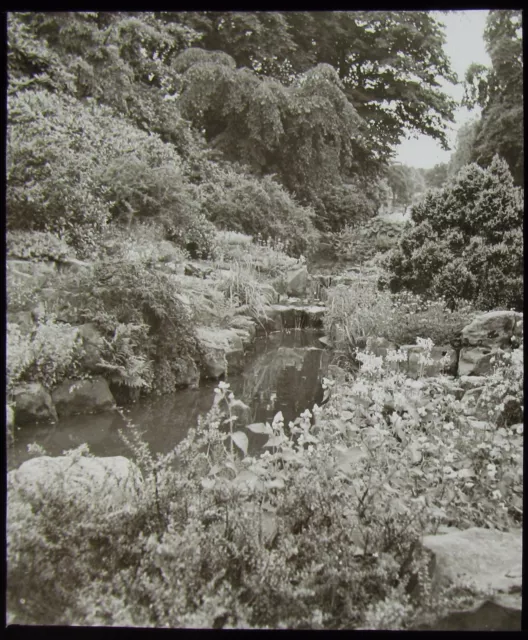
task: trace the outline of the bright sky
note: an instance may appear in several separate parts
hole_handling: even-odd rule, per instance
[[[458,75],[459,81],[463,81],[466,69],[473,62],[490,65],[491,61],[485,50],[483,35],[488,10],[469,10],[467,11],[452,11],[447,14],[437,13],[439,20],[445,24],[446,39],[445,50],[451,59],[452,67]],[[403,142],[398,149],[396,160],[405,164],[416,167],[430,168],[439,163],[448,161],[452,151],[443,151],[440,145],[432,139],[421,134],[418,138],[411,138]],[[460,126],[477,115],[476,111],[469,111],[465,108],[459,107],[455,113],[455,122],[448,128],[448,139],[453,149],[456,138],[456,134]],[[463,96],[463,85],[454,85],[447,83],[444,90],[454,99],[461,100]]]

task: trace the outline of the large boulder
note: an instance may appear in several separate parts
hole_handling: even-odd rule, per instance
[[[100,377],[96,377],[92,379],[78,380],[66,379],[57,387],[52,391],[52,398],[59,416],[64,417],[74,415],[97,413],[115,409],[116,405],[115,399],[110,390],[108,384],[104,378]]]
[[[82,501],[88,507],[95,504],[111,509],[133,508],[139,496],[143,482],[140,470],[133,462],[122,456],[100,458],[68,455],[57,457],[43,456],[26,461],[17,469],[8,473],[8,491],[9,499],[20,499],[29,503],[36,508],[43,500],[56,499],[67,501],[72,499]]]
[[[522,321],[522,314],[514,311],[492,311],[476,316],[470,324],[463,328],[461,334],[462,344],[465,346],[473,346],[486,347],[490,349],[499,348],[507,348],[512,346],[511,338],[514,334],[516,325],[518,321]]]
[[[306,295],[308,288],[308,271],[305,265],[293,270],[289,271],[286,276],[286,291],[289,296],[299,297],[301,298]]]
[[[451,621],[441,621],[432,628],[488,629],[515,628],[520,630],[522,577],[522,530],[506,532],[475,527],[462,531],[455,529],[443,534],[424,536],[423,545],[432,555],[431,567],[433,582],[433,589],[459,584],[470,585],[475,595],[474,606],[467,611],[460,611],[450,615]],[[492,611],[502,619],[499,627],[497,617],[494,621],[488,614]],[[453,614],[457,625],[453,626]],[[481,596],[482,592],[490,595]]]
[[[238,371],[242,369],[244,365],[244,348],[242,340],[235,329],[225,329],[206,327],[198,327],[196,331],[197,338],[203,352],[203,374],[205,378],[212,379],[217,379],[229,371]]]
[[[22,425],[41,422],[55,422],[58,418],[57,412],[50,395],[41,383],[27,383],[29,384],[19,385],[14,389],[15,409],[15,417],[17,425]]]
[[[502,351],[501,349],[491,349],[488,347],[464,347],[460,350],[458,364],[458,376],[485,376],[492,372],[492,364],[491,360],[493,356]]]
[[[372,353],[376,356],[381,356],[386,357],[388,350],[396,350],[397,346],[385,338],[381,337],[375,337],[369,336],[366,340],[366,350]]]

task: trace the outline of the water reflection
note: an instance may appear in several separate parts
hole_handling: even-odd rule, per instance
[[[251,418],[253,422],[270,421],[278,411],[282,411],[286,423],[314,404],[321,395],[321,380],[329,365],[329,354],[322,349],[316,333],[308,331],[292,331],[287,333],[272,334],[267,338],[260,338],[255,341],[253,350],[247,357],[247,364],[242,374],[227,377],[236,398],[244,401],[251,409]],[[116,411],[88,416],[77,416],[60,420],[57,424],[27,426],[16,431],[14,446],[8,450],[8,468],[15,468],[28,458],[27,445],[33,441],[43,446],[50,455],[59,455],[65,450],[74,448],[85,442],[89,444],[91,453],[98,456],[131,455],[118,434],[120,428],[126,430],[127,424]],[[180,391],[171,396],[147,400],[125,408],[124,414],[144,430],[146,439],[155,453],[168,451],[181,441],[190,426],[196,426],[198,417],[208,412],[212,405],[216,382],[209,382],[194,390],[189,389]]]

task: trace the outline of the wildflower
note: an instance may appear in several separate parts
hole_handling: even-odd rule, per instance
[[[492,463],[489,463],[487,466],[488,475],[490,478],[494,478],[497,472],[496,465]]]
[[[455,426],[453,422],[448,422],[444,424],[443,427],[445,430],[450,431],[454,430]]]
[[[492,498],[496,499],[500,499],[502,496],[501,491],[498,489],[497,489],[493,491],[491,495],[492,495]]]
[[[273,425],[276,425],[280,423],[284,424],[284,418],[281,410],[274,416],[273,421]]]
[[[313,407],[312,411],[314,415],[318,415],[322,412],[322,408],[320,407],[316,404],[314,404]]]
[[[455,457],[453,452],[448,452],[445,456],[444,458],[445,462],[453,462]]]
[[[516,429],[517,434],[522,435],[523,433],[523,424],[519,424],[516,428],[515,431]]]
[[[221,390],[225,390],[229,389],[230,385],[230,383],[227,383],[223,381],[220,381],[218,387]]]
[[[333,387],[335,383],[336,382],[325,377],[323,377],[322,382],[322,388],[325,389]]]
[[[311,417],[312,419],[312,413],[308,410],[310,409],[306,409],[300,416],[302,418],[306,420],[309,420]]]

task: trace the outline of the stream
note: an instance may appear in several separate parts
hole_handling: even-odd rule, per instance
[[[251,408],[251,422],[271,422],[277,411],[282,411],[286,424],[322,398],[321,380],[326,373],[330,360],[330,355],[319,341],[320,333],[312,330],[291,330],[256,339],[247,355],[244,369],[240,374],[227,376],[226,380],[237,399],[241,400]],[[117,411],[92,415],[75,416],[61,419],[55,424],[43,424],[27,425],[15,431],[15,442],[7,453],[8,470],[15,468],[31,457],[27,450],[28,444],[35,443],[43,447],[48,455],[57,456],[84,443],[88,444],[92,454],[96,456],[132,456],[120,436],[118,430],[127,428],[127,423]],[[197,425],[198,417],[207,413],[212,405],[217,381],[205,381],[196,389],[184,389],[167,396],[145,399],[136,404],[123,407],[126,418],[144,430],[144,436],[153,453],[167,453],[184,438],[189,428]]]

